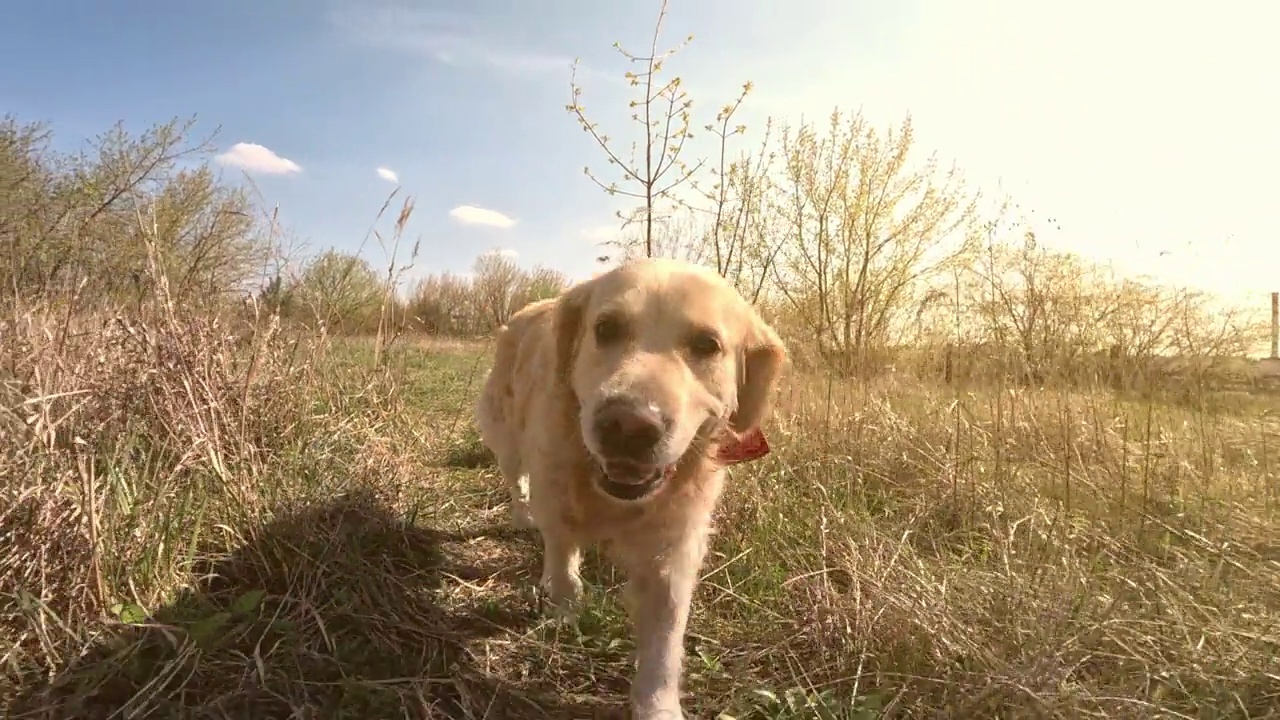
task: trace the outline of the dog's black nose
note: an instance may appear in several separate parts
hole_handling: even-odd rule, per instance
[[[662,440],[668,428],[668,421],[660,411],[649,403],[634,398],[614,397],[605,401],[596,412],[595,425],[598,440],[604,455],[611,458],[634,460],[644,462],[650,461],[656,448]]]

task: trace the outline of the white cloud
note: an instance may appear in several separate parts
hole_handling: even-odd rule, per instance
[[[241,168],[248,171],[266,174],[284,175],[298,173],[303,170],[298,164],[286,158],[280,156],[271,150],[259,144],[241,142],[234,145],[227,151],[216,156],[216,160],[222,164]]]
[[[522,51],[508,51],[476,38],[461,35],[423,34],[403,39],[407,45],[431,56],[441,63],[454,66],[475,65],[487,66],[511,74],[568,73],[573,61],[569,56]]]
[[[394,171],[385,167],[378,167],[376,170],[377,175],[384,180],[389,182],[399,184],[399,179],[398,174]]]
[[[500,228],[510,228],[516,224],[515,220],[502,213],[492,210],[469,205],[462,205],[450,210],[449,215],[456,221],[465,225],[476,225]]]
[[[509,74],[526,76],[547,75],[566,77],[575,58],[570,54],[520,46],[508,38],[495,37],[464,26],[456,16],[435,10],[411,8],[400,4],[371,7],[361,4],[358,9],[338,8],[330,11],[326,17],[331,26],[342,30],[362,42],[382,49],[426,56],[439,63],[455,67],[485,67]],[[613,75],[601,74],[579,62],[579,74],[615,82],[619,79]]]

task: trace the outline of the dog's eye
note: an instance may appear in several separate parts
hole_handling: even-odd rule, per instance
[[[719,339],[714,333],[707,331],[696,333],[690,340],[689,347],[691,352],[697,357],[702,358],[707,358],[712,357],[721,352],[722,347]]]
[[[625,332],[625,328],[622,322],[618,318],[611,316],[603,316],[596,321],[594,328],[595,340],[598,345],[608,345],[618,341],[622,338]]]

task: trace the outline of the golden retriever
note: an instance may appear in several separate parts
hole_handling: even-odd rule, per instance
[[[583,586],[578,573],[582,546],[597,541],[627,575],[626,601],[636,641],[636,669],[631,688],[631,713],[640,720],[683,719],[680,696],[683,644],[690,603],[706,549],[712,514],[721,492],[725,465],[761,455],[769,450],[759,429],[787,353],[777,334],[723,278],[708,269],[673,260],[647,259],[631,261],[516,313],[498,336],[495,360],[478,404],[477,419],[483,441],[494,453],[511,495],[513,523],[539,529],[544,549],[542,583],[552,604],[569,616]]]

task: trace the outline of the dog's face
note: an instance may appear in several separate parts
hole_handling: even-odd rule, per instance
[[[555,321],[559,374],[577,400],[582,441],[601,469],[596,481],[602,491],[619,500],[642,501],[674,474],[675,468],[688,453],[706,452],[710,441],[727,428],[740,433],[759,426],[786,353],[777,335],[727,282],[708,270],[673,261],[641,259],[572,288],[559,298]]]

